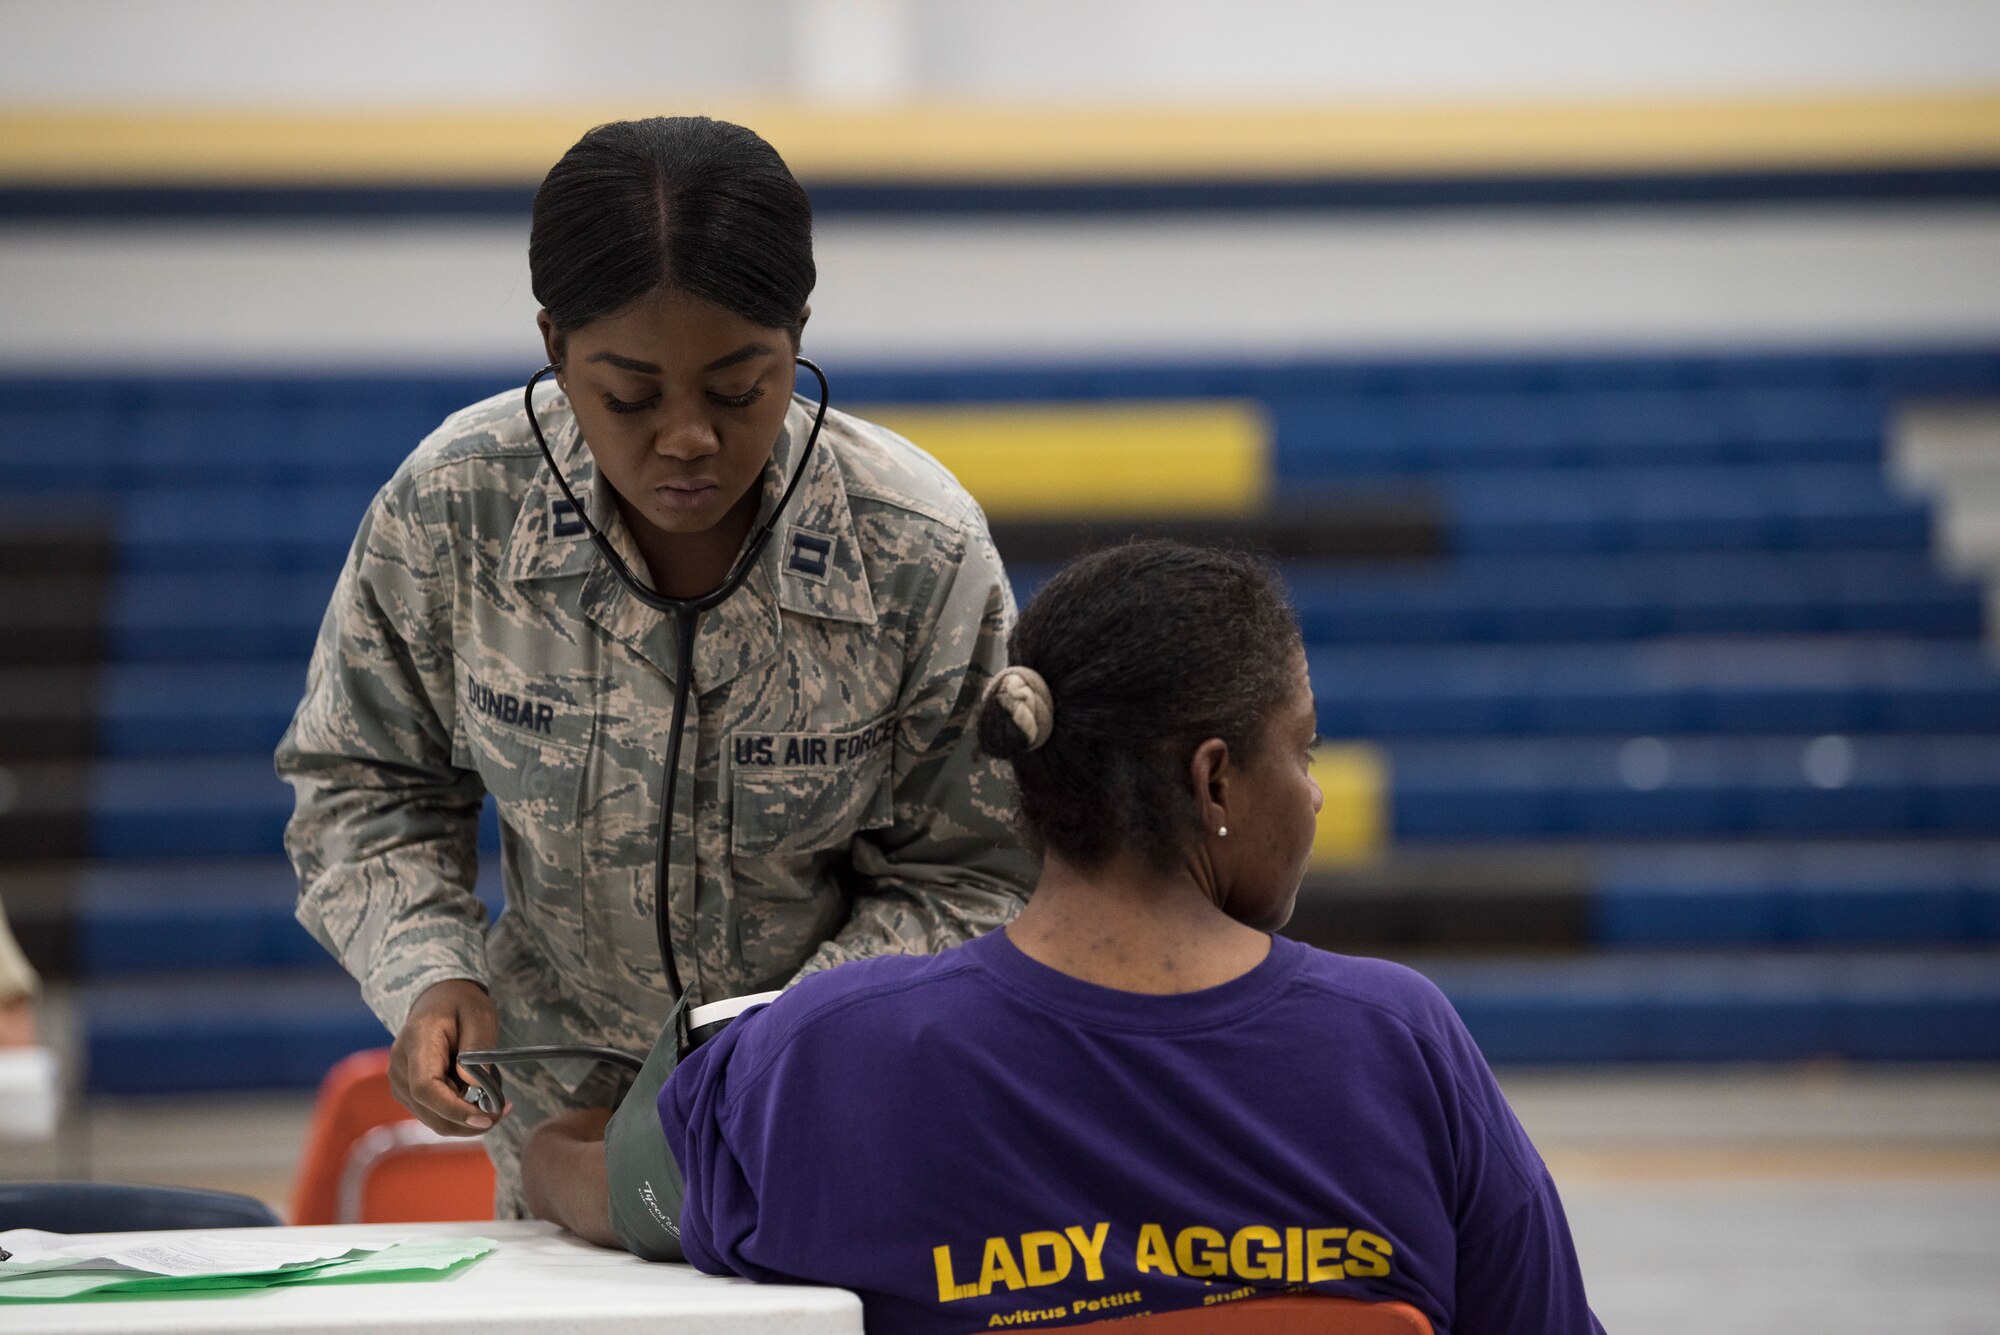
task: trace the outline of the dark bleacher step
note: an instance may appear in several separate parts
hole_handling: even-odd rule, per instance
[[[103,578],[112,571],[116,523],[109,513],[112,507],[98,500],[80,498],[31,504],[15,497],[0,505],[0,579],[55,577]]]
[[[39,692],[41,699],[0,702],[0,759],[90,754],[90,730],[75,728],[76,708],[68,696],[72,690],[89,699],[89,669],[100,659],[105,643],[104,627],[113,563],[113,523],[106,506],[89,500],[34,505],[11,496],[0,508],[0,675],[15,666],[60,665],[75,675],[67,689]],[[35,715],[36,703],[51,707],[47,719]]]
[[[1325,494],[1310,504],[1296,506],[1280,499],[1264,514],[1242,517],[1159,517],[1072,519],[993,518],[991,533],[1004,560],[1031,563],[1066,562],[1086,552],[1136,538],[1159,538],[1252,551],[1282,560],[1328,560],[1433,557],[1445,554],[1450,544],[1447,519],[1434,498],[1419,489],[1401,493]]]
[[[92,665],[100,659],[105,645],[104,624],[114,561],[114,523],[107,506],[84,498],[33,505],[11,497],[0,511],[0,669],[16,665]],[[34,754],[48,749],[39,742],[19,748],[16,754]]]
[[[1912,951],[1904,953],[1773,955],[1744,954],[1578,957],[1555,960],[1408,959],[1445,991],[1490,1062],[1502,1063],[1785,1061],[1832,1058],[1869,1061],[1988,1061],[2000,1059],[2000,951]]]
[[[100,704],[99,671],[90,664],[73,664],[63,667],[0,667],[0,765],[33,760],[85,760],[97,752]]]
[[[1408,962],[1439,984],[1491,1061],[1504,1063],[1675,1062],[1841,1058],[1860,1060],[2000,1060],[2000,952],[1929,952],[1805,956],[1737,955],[1479,960],[1411,956]],[[334,1062],[355,1049],[386,1046],[390,1037],[360,1002],[356,983],[331,974],[252,973],[166,976],[93,982],[80,991],[88,1091],[120,1094],[314,1086]]]
[[[107,645],[108,579],[94,573],[0,576],[0,666],[61,664],[94,665],[103,659]]]
[[[1370,865],[1340,870],[1312,870],[1306,877],[1285,934],[1321,948],[1346,953],[1377,954],[1416,949],[1431,951],[1564,951],[1582,948],[1590,939],[1594,868],[1586,851],[1566,848],[1447,850],[1395,848]]]
[[[0,864],[75,860],[91,855],[94,791],[93,766],[87,762],[63,761],[33,761],[0,766]]]
[[[67,979],[80,973],[78,888],[88,865],[72,861],[16,863],[0,860],[0,901],[20,948],[44,979]]]

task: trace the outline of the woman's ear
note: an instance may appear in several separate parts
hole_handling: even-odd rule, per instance
[[[811,308],[808,303],[802,310],[790,329],[795,355],[802,342],[803,332],[811,316]]]
[[[1212,834],[1227,827],[1231,796],[1237,775],[1227,743],[1219,738],[1210,738],[1197,747],[1190,762],[1189,773],[1192,790],[1205,833]]]
[[[546,309],[538,310],[536,320],[538,329],[542,338],[548,363],[560,368],[563,360],[564,352],[564,340]]]

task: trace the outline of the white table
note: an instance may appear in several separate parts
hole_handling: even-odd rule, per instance
[[[481,1236],[497,1240],[497,1248],[451,1278],[438,1281],[301,1285],[200,1296],[0,1305],[0,1328],[8,1335],[74,1335],[79,1332],[262,1335],[339,1331],[384,1335],[750,1335],[767,1332],[795,1335],[862,1335],[861,1302],[847,1290],[806,1286],[758,1285],[745,1280],[706,1276],[685,1265],[651,1263],[592,1245],[539,1220],[243,1230],[246,1235],[309,1234],[317,1236]],[[127,1239],[149,1236],[135,1233],[94,1236]]]

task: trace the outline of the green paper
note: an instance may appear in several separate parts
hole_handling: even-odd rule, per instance
[[[129,1270],[92,1270],[76,1268],[0,1277],[0,1303],[59,1300],[102,1295],[161,1296],[219,1290],[243,1290],[326,1282],[366,1282],[428,1280],[446,1277],[468,1262],[484,1256],[497,1245],[492,1239],[444,1237],[408,1240],[374,1252],[254,1273],[188,1276],[137,1275]]]

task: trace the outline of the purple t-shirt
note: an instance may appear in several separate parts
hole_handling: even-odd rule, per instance
[[[660,1094],[661,1123],[687,1185],[680,1235],[688,1260],[706,1272],[843,1286],[861,1294],[871,1335],[1068,1324],[1220,1302],[1305,1286],[1331,1295],[1408,1302],[1426,1313],[1440,1335],[1584,1335],[1601,1330],[1590,1311],[1558,1194],[1470,1037],[1442,995],[1419,974],[1385,961],[1337,956],[1277,937],[1265,962],[1231,983],[1195,993],[1158,997],[1100,988],[1038,964],[998,932],[934,957],[870,959],[808,978],[771,1006],[747,1014],[681,1064]]]

